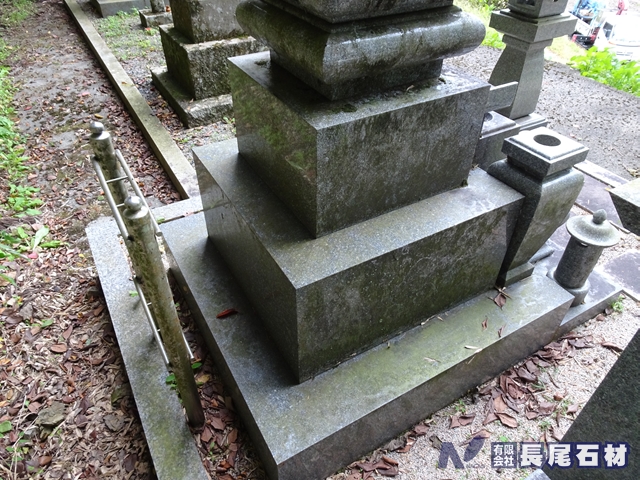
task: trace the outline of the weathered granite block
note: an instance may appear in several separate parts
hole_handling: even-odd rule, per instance
[[[211,243],[207,241],[203,216],[198,214],[161,225],[169,249],[177,261],[173,271],[180,283],[196,320],[234,398],[234,403],[246,426],[270,478],[282,480],[321,480],[388,441],[459,397],[547,344],[573,298],[547,276],[535,275],[511,287],[508,292],[512,297],[502,309],[496,306],[487,291],[449,312],[442,312],[443,322],[436,318],[350,360],[310,381],[295,385],[270,337]],[[241,313],[226,319],[217,319],[216,314],[230,307],[236,307]],[[468,349],[466,345],[478,346],[479,352]],[[484,319],[488,322],[486,330],[481,326]]]
[[[412,326],[442,310],[493,286],[520,206],[522,196],[479,170],[473,170],[467,187],[449,191],[314,240],[256,176],[237,153],[235,140],[193,149],[209,235],[258,311],[298,381],[302,381]]]
[[[171,76],[196,100],[228,94],[230,90],[228,75],[227,58],[255,52],[263,48],[255,40],[249,37],[210,41],[201,43],[194,43],[174,27],[170,25],[164,25],[159,28],[168,71]]]
[[[260,0],[246,0],[238,6],[237,19],[246,32],[272,49],[272,59],[328,98],[334,100],[373,92],[439,76],[443,59],[468,52],[477,47],[484,37],[485,29],[482,23],[474,17],[453,6],[390,18],[333,25],[301,18]]]
[[[636,179],[621,186],[619,186],[609,191],[611,197],[623,225],[626,229],[640,236],[640,179]]]
[[[492,12],[490,22],[490,26],[503,33],[511,37],[517,38],[525,42],[533,43],[550,40],[555,38],[572,32],[578,19],[567,13],[541,18],[530,18],[521,16],[517,13],[506,9]]]
[[[134,8],[140,9],[149,8],[149,0],[90,0],[90,2],[97,11],[101,17],[106,17],[115,15],[119,12],[129,12]]]
[[[149,9],[145,9],[143,10],[139,10],[139,14],[141,22],[142,28],[149,28],[172,23],[172,16],[170,12],[163,12],[155,13]]]
[[[314,236],[320,236],[463,184],[468,176],[481,126],[489,85],[464,74],[448,71],[434,87],[418,86],[408,91],[401,90],[345,102],[330,102],[279,66],[270,63],[268,52],[230,59],[230,74],[239,148],[244,158]]]
[[[172,14],[175,28],[189,39],[188,43],[199,43],[241,36],[244,34],[235,17],[235,10],[240,0],[171,0]]]

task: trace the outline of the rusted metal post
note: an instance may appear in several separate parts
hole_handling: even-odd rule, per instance
[[[104,130],[103,124],[99,122],[92,122],[90,126],[91,135],[90,142],[93,148],[96,159],[101,166],[107,181],[110,189],[117,205],[122,204],[127,196],[127,190],[123,181],[126,177],[118,162],[110,133]]]
[[[187,348],[184,341],[177,313],[151,220],[149,210],[138,196],[131,196],[124,199],[125,207],[123,217],[129,235],[127,246],[136,276],[141,279],[146,297],[146,301],[150,302],[150,309],[161,331],[166,352],[176,380],[177,387],[180,394],[186,411],[189,424],[198,429],[204,424],[204,416],[190,362]]]

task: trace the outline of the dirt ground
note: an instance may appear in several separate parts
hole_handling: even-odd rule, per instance
[[[53,237],[65,243],[57,249],[35,251],[37,258],[12,262],[9,266],[17,284],[0,283],[0,423],[10,421],[12,428],[0,438],[0,478],[68,479],[153,479],[153,468],[84,233],[85,224],[108,211],[89,161],[88,123],[99,119],[112,134],[153,206],[173,202],[179,198],[73,24],[61,1],[37,1],[37,13],[18,28],[0,28],[0,34],[15,51],[8,61],[17,90],[15,102],[18,125],[27,137],[26,150],[32,168],[27,183],[40,189],[44,202],[41,216],[19,221],[34,231],[46,224]],[[640,119],[640,99],[595,84],[563,65],[547,64],[539,111],[550,119],[552,128],[591,147],[590,160],[630,180],[640,172],[640,143],[635,132]],[[223,434],[212,428],[197,443],[217,452],[207,460],[211,471],[222,480],[237,478],[261,478],[241,425],[234,418]],[[185,131],[163,102],[155,98],[156,105],[179,144],[185,148],[229,135],[231,124]],[[600,345],[605,340],[624,347],[630,332],[618,338],[616,322],[602,334],[600,325],[622,319],[614,312],[583,334],[601,365],[612,365],[617,353]],[[467,57],[451,62],[486,79],[500,52],[481,47]],[[451,416],[462,412],[462,404],[434,415],[437,420],[404,436],[419,445],[435,434],[443,438]],[[391,455],[400,462],[400,478],[421,478],[408,467],[432,460],[425,454],[413,463],[406,453]],[[203,394],[224,404],[226,395],[210,370],[201,372],[213,381]],[[560,345],[563,355],[572,353],[567,362],[592,365],[598,360],[575,358],[577,347]],[[470,413],[483,411],[477,395],[461,400]],[[146,69],[131,77],[152,95]],[[61,405],[63,419],[50,425],[41,420]],[[637,316],[635,302],[624,300],[631,330]],[[607,370],[599,367],[585,379],[594,388]],[[230,436],[241,445],[241,455],[230,455]],[[2,229],[19,222],[0,213]],[[577,396],[564,406],[582,405],[587,397]],[[414,446],[413,455],[433,449],[429,443],[424,450]],[[8,194],[5,180],[0,189],[2,200]],[[571,419],[567,415],[560,429],[565,430]],[[347,478],[346,472],[333,478]]]

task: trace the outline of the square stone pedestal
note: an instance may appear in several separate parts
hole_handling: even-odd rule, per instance
[[[163,12],[155,13],[150,9],[146,9],[144,10],[140,10],[139,13],[141,24],[143,28],[149,28],[172,23],[173,21],[172,16],[170,12]]]
[[[268,52],[230,59],[229,72],[232,87],[239,151],[249,164],[315,237],[321,236],[442,192],[462,186],[468,177],[481,127],[490,85],[465,74],[446,70],[434,82],[354,99],[330,101],[270,60]]]
[[[475,386],[491,378],[549,342],[574,298],[546,276],[534,275],[510,287],[508,291],[510,298],[501,310],[491,299],[496,290],[483,293],[462,305],[433,319],[306,382],[297,385],[274,343],[207,236],[204,215],[198,214],[161,225],[169,249],[176,262],[172,270],[189,302],[195,318],[234,397],[234,403],[248,430],[270,478],[281,480],[320,480],[384,443],[453,401]],[[218,320],[215,315],[228,308],[236,308],[241,313]],[[468,349],[468,345],[479,347],[477,351]],[[481,326],[487,318],[487,329]]]
[[[303,381],[350,357],[424,321],[430,316],[491,288],[495,283],[521,206],[522,196],[480,169],[472,171],[467,186],[442,193],[322,237],[315,240],[285,207],[257,177],[242,156],[238,155],[235,139],[193,150],[209,235],[258,311],[298,381]]]
[[[233,117],[228,75],[227,58],[232,56],[243,55],[257,51],[263,48],[251,37],[225,39],[199,43],[190,43],[190,40],[171,25],[161,25],[160,31],[167,68],[152,68],[152,82],[176,112],[184,125],[190,128],[222,120],[224,116]]]

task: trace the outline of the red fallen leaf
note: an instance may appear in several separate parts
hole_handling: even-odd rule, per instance
[[[457,415],[453,415],[450,419],[450,427],[448,428],[452,429],[460,427],[461,425],[459,421],[459,419]]]
[[[50,350],[55,353],[65,353],[67,350],[67,346],[64,344],[57,344],[50,347]]]
[[[40,456],[38,460],[38,461],[39,466],[45,466],[49,464],[51,462],[52,458],[51,456]]]
[[[542,415],[549,415],[555,410],[556,406],[556,404],[552,402],[540,402],[538,412]]]
[[[394,477],[398,475],[399,471],[398,467],[394,466],[392,467],[387,469],[381,470],[378,471],[379,474],[383,476],[390,477]]]
[[[565,395],[560,393],[555,393],[553,397],[553,398],[555,401],[559,401],[563,400]]]
[[[428,433],[429,427],[423,424],[419,424],[414,427],[413,432],[415,435],[420,436],[426,435],[427,431]]]
[[[66,340],[68,340],[71,335],[73,328],[74,327],[70,326],[62,333],[63,338]]]
[[[492,411],[490,413],[489,411],[483,422],[483,425],[486,425],[495,421],[499,419],[498,418],[496,414]]]
[[[507,326],[505,325],[504,325],[498,329],[498,335],[500,339],[501,337],[505,327]]]
[[[493,399],[493,407],[495,412],[498,413],[503,413],[507,410],[507,405],[503,399],[501,395]]]
[[[85,414],[89,408],[90,408],[94,405],[93,404],[86,395],[80,400],[79,407],[81,409],[81,413]]]
[[[370,472],[375,470],[376,469],[375,464],[368,462],[358,462],[357,461],[356,466],[365,472]]]
[[[502,292],[499,292],[493,300],[496,305],[502,309],[505,304],[506,304],[507,298]]]
[[[34,252],[32,252],[26,256],[29,258],[32,259],[37,259],[38,257],[38,253]]]
[[[208,443],[211,439],[213,435],[212,434],[211,430],[206,426],[205,426],[200,436],[202,442],[204,443]]]
[[[476,438],[488,438],[490,437],[490,433],[486,430],[485,429],[481,429],[481,430],[471,434],[467,440],[461,443],[460,442],[460,446],[463,446],[468,444],[473,440]]]
[[[507,414],[503,413],[496,413],[497,416],[503,425],[504,425],[511,428],[517,428],[518,424],[517,420],[513,417]]]
[[[235,442],[237,439],[238,434],[238,430],[234,428],[235,429],[232,429],[227,438],[227,439],[230,444],[235,443]]]
[[[538,368],[532,360],[527,360],[525,364],[525,365],[527,369],[531,374],[536,375],[539,373],[539,369]]]
[[[608,342],[602,342],[600,345],[605,348],[607,348],[617,352],[622,352],[623,350],[624,349],[612,343]]]
[[[23,109],[26,111],[30,110],[32,107],[33,106],[28,105],[30,106],[27,106]]]
[[[362,478],[362,476],[360,472],[356,473],[353,473],[349,474],[346,478],[346,480],[361,480]]]
[[[464,414],[466,415],[461,415],[458,420],[460,424],[460,425],[464,426],[468,425],[472,423],[475,417],[475,414]]]
[[[93,315],[96,316],[97,316],[101,314],[105,307],[104,305],[100,305],[100,306],[95,309],[94,308]]]
[[[567,413],[570,414],[576,413],[578,411],[579,405],[577,404],[571,404],[567,409]]]
[[[230,466],[232,469],[235,465],[235,462],[237,454],[237,451],[231,451],[227,458],[227,462]]]
[[[557,432],[555,427],[552,427],[551,430],[551,437],[560,442],[562,440],[562,436],[558,430]]]
[[[486,386],[477,392],[482,396],[490,394],[494,388],[493,386],[489,385]]]
[[[41,406],[42,405],[38,402],[31,402],[27,408],[32,413],[37,413]]]
[[[224,310],[216,315],[216,318],[220,319],[235,314],[239,313],[235,308],[232,308]]]
[[[124,469],[129,473],[133,471],[137,462],[137,454],[133,453],[128,455],[124,458],[123,465]]]
[[[399,465],[399,462],[396,460],[392,458],[385,455],[383,455],[382,458],[383,461],[391,465],[395,466]]]
[[[481,325],[482,325],[482,330],[486,330],[487,328],[488,318],[485,317],[485,318]]]
[[[538,417],[538,413],[534,411],[528,410],[527,410],[525,414],[526,417],[529,421]]]
[[[221,431],[225,429],[226,425],[220,418],[216,417],[211,417],[211,425],[217,430],[221,430]]]
[[[405,453],[411,450],[415,443],[415,439],[411,438],[408,438],[406,443],[405,446],[397,450],[395,450],[399,453]]]
[[[80,414],[74,419],[74,423],[80,428],[84,428],[87,424],[88,422],[88,418],[84,415]]]
[[[604,321],[606,318],[604,314],[600,314],[596,316],[595,320],[598,321]]]
[[[531,373],[525,368],[520,367],[517,371],[519,378],[527,382],[532,382],[530,383],[537,381],[537,377]]]

